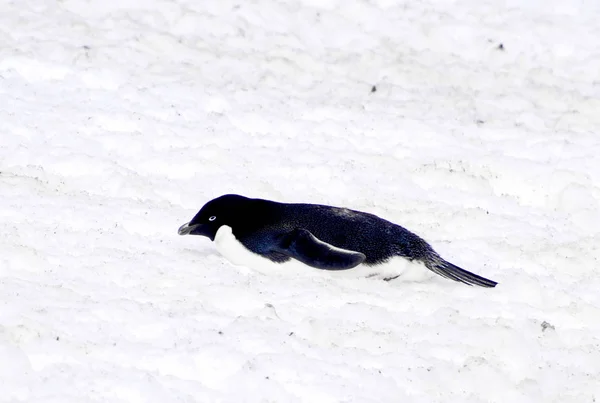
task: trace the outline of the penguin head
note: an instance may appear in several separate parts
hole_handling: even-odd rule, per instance
[[[250,199],[242,196],[230,194],[219,197],[210,201],[204,205],[191,221],[181,226],[178,230],[178,235],[201,235],[210,238],[213,242],[217,232],[221,226],[226,225],[233,228],[235,222],[240,220],[243,208]]]

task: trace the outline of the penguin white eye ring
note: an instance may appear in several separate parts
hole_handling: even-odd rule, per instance
[[[496,287],[496,282],[465,270],[445,260],[422,238],[402,227],[372,214],[330,206],[310,204],[289,204],[260,199],[252,199],[237,195],[232,194],[219,197],[205,204],[191,221],[181,226],[178,231],[179,235],[203,235],[214,241],[218,231],[222,228],[231,228],[232,235],[250,252],[276,263],[282,263],[294,259],[314,268],[325,270],[347,270],[362,264],[369,266],[377,266],[397,256],[423,263],[427,269],[443,277],[469,285],[477,285],[483,287]],[[218,224],[214,222],[217,216],[221,217]]]

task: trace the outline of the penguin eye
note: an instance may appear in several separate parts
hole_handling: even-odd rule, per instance
[[[209,222],[210,220],[211,222],[215,220],[216,218],[216,216],[212,216],[209,218]]]

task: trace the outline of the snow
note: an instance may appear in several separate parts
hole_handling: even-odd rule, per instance
[[[598,270],[600,231],[600,80],[600,5],[590,1],[320,1],[197,2],[189,0],[53,1],[3,2],[0,28],[0,401],[11,402],[592,402],[600,399],[600,280]],[[359,278],[333,278],[310,271],[267,275],[230,264],[206,238],[177,236],[177,227],[188,221],[205,202],[227,192],[290,202],[330,204],[374,213],[418,233],[451,262],[500,283],[494,290],[469,287],[433,276],[406,277],[390,282]]]

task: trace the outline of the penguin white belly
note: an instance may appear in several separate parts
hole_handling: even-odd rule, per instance
[[[214,240],[216,247],[220,254],[233,264],[247,268],[263,274],[281,273],[286,274],[296,274],[303,273],[311,275],[326,275],[334,277],[351,278],[364,278],[383,279],[398,278],[394,281],[420,281],[434,276],[420,263],[411,262],[401,257],[395,257],[384,263],[373,266],[362,264],[349,270],[320,270],[309,266],[295,259],[290,259],[283,263],[274,262],[251,251],[234,237],[231,227],[223,225],[218,230]]]

